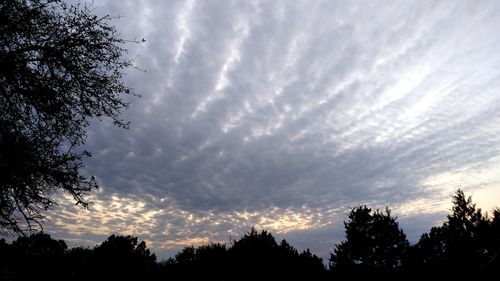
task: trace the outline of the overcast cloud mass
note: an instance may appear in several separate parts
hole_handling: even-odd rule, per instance
[[[87,171],[97,177],[103,188],[92,196],[94,203],[91,214],[65,200],[51,214],[45,230],[76,245],[91,245],[99,243],[112,233],[132,234],[148,242],[148,246],[164,259],[187,245],[238,238],[253,226],[270,230],[279,239],[284,237],[300,249],[308,248],[324,258],[344,236],[342,223],[350,206],[366,204],[374,208],[391,207],[412,242],[434,225],[441,223],[450,207],[450,195],[460,186],[486,211],[500,204],[500,1],[309,1],[95,1],[96,12],[121,17],[113,21],[125,39],[147,39],[144,44],[127,46],[136,66],[148,72],[129,70],[126,81],[142,98],[132,99],[130,109],[122,116],[131,122],[131,130],[116,129],[108,122],[97,122],[89,130],[86,148],[94,154],[87,162]]]

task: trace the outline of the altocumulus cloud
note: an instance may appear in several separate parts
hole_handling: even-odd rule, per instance
[[[95,154],[87,163],[87,172],[96,175],[103,189],[93,195],[93,213],[86,212],[65,201],[51,213],[47,230],[76,244],[95,243],[113,232],[137,235],[162,256],[170,255],[184,246],[215,241],[228,242],[229,237],[237,237],[253,226],[266,229],[302,248],[308,247],[325,258],[335,242],[343,238],[343,221],[349,206],[367,204],[376,208],[391,207],[412,240],[442,219],[449,208],[449,196],[459,187],[472,194],[481,207],[491,209],[500,197],[500,35],[500,3],[495,1],[264,1],[109,1],[96,3],[98,12],[121,16],[115,22],[124,37],[132,39],[146,38],[146,43],[130,47],[129,54],[145,72],[135,71],[128,72],[127,81],[143,98],[133,100],[124,117],[132,123],[130,130],[119,130],[106,122],[97,123],[89,129],[87,148]]]

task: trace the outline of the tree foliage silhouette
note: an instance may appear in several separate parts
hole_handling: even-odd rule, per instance
[[[0,272],[0,280],[31,280],[39,279],[39,275],[55,280],[64,280],[64,273],[58,266],[65,266],[65,255],[68,247],[64,241],[52,239],[47,233],[40,232],[27,236],[22,236],[5,247],[0,253],[1,266],[5,267],[0,269],[5,275],[3,279]]]
[[[51,196],[58,191],[64,191],[71,195],[78,205],[88,206],[85,195],[97,186],[94,178],[83,175],[80,171],[84,158],[90,156],[89,152],[77,148],[85,143],[87,126],[92,118],[110,117],[117,126],[126,128],[128,124],[119,117],[120,111],[128,106],[123,97],[134,94],[122,81],[123,70],[132,66],[131,60],[122,59],[125,50],[122,46],[126,41],[118,37],[117,31],[110,24],[111,16],[97,17],[89,6],[77,4],[71,5],[61,0],[5,0],[0,3],[0,167],[2,173],[0,180],[0,228],[18,233],[43,222],[43,211],[55,204]]]
[[[127,279],[132,277],[141,279],[152,276],[148,276],[156,262],[156,255],[150,252],[144,241],[139,242],[137,238],[138,237],[114,235],[114,234],[109,237],[100,245],[94,249],[93,268],[97,269],[97,273],[104,273],[103,277],[117,278],[120,277]]]
[[[497,269],[500,268],[500,209],[498,208],[493,210],[493,217],[491,220],[489,229],[486,240],[487,242],[486,247],[486,251],[489,258],[486,263],[482,264],[481,267],[486,271],[485,275],[487,276],[497,272]]]
[[[164,277],[168,280],[225,280],[226,273],[229,261],[228,261],[226,245],[218,243],[212,243],[196,247],[192,246],[186,247],[175,255],[175,258],[171,258],[164,263]]]
[[[86,248],[73,248],[68,250],[65,241],[57,240],[42,232],[25,236],[21,236],[10,244],[0,239],[0,280],[90,280],[136,280],[153,280],[156,266],[156,256],[150,252],[144,241],[139,242],[137,237],[128,236],[112,235],[99,245],[92,249]]]
[[[234,262],[231,267],[232,271],[232,279],[247,280],[258,280],[265,276],[267,280],[290,279],[309,279],[316,280],[322,277],[325,271],[322,259],[312,254],[308,249],[301,253],[284,239],[278,244],[272,234],[265,230],[259,232],[254,227],[238,240],[235,240],[229,250],[229,259]]]
[[[389,272],[400,267],[404,261],[409,245],[409,243],[404,232],[400,229],[395,217],[392,217],[390,209],[386,208],[385,212],[377,210],[373,211],[365,205],[352,208],[348,215],[348,221],[344,222],[346,236],[345,240],[335,246],[334,252],[331,256],[330,262],[331,268],[340,271],[348,271],[357,270],[358,272],[369,271],[374,271]]]
[[[477,208],[470,196],[466,197],[463,191],[458,189],[452,199],[452,213],[447,216],[447,219],[442,226],[433,227],[429,233],[423,234],[415,247],[418,255],[418,262],[428,270],[444,272],[445,277],[462,278],[468,275],[474,275],[478,273],[482,266],[487,264],[495,255],[494,249],[488,249],[488,245],[493,237],[489,237],[495,220],[490,222],[488,218],[481,213],[481,209]]]
[[[242,280],[256,280],[260,276],[267,274],[268,276],[273,273],[273,269],[276,265],[276,257],[278,250],[278,245],[271,233],[264,230],[259,233],[253,226],[251,230],[238,240],[233,241],[233,244],[230,250],[230,259],[238,262],[232,265],[231,270],[233,271],[231,275],[235,279],[242,278]]]
[[[183,249],[172,259],[163,264],[163,276],[168,280],[293,280],[297,279],[312,280],[319,280],[324,277],[325,269],[322,259],[311,253],[309,249],[300,253],[284,239],[278,244],[270,232],[263,230],[259,232],[254,227],[239,239],[232,241],[232,245],[228,248],[222,244],[210,244],[197,247],[190,246]]]

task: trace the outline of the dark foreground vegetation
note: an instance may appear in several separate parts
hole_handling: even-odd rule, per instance
[[[453,209],[443,224],[422,235],[417,244],[411,246],[388,208],[384,211],[372,210],[365,206],[352,208],[345,223],[346,236],[344,241],[336,245],[327,266],[322,260],[308,250],[300,252],[285,240],[278,242],[268,231],[252,229],[238,240],[232,241],[230,245],[215,243],[194,247],[187,247],[166,261],[157,261],[156,256],[146,246],[145,242],[139,242],[136,237],[112,235],[94,248],[68,248],[64,241],[51,239],[50,235],[40,232],[27,237],[22,236],[10,243],[0,239],[0,280],[217,280],[344,280],[361,279],[390,280],[410,279],[429,280],[477,280],[498,275],[500,268],[500,209],[493,210],[491,218],[482,213],[459,189],[453,197]]]

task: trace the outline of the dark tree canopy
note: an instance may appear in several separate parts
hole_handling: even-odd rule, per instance
[[[93,118],[110,117],[118,127],[127,127],[127,123],[120,119],[120,111],[128,106],[123,97],[134,93],[122,82],[123,70],[132,66],[130,60],[123,59],[125,40],[120,39],[115,28],[110,25],[110,16],[97,17],[89,7],[81,4],[71,5],[61,0],[2,0],[0,4],[0,167],[2,173],[0,180],[0,228],[18,233],[44,220],[42,212],[54,205],[53,195],[61,190],[71,195],[77,203],[87,207],[85,196],[93,189],[98,187],[93,177],[84,176],[80,171],[84,160],[91,153],[78,148],[85,143],[86,129]]]
[[[59,255],[63,255],[67,249],[66,243],[62,240],[55,240],[51,238],[47,233],[39,232],[27,237],[22,236],[12,243],[13,247],[15,247],[26,254],[33,255],[43,255],[48,256]]]
[[[495,233],[494,228],[496,213],[493,211],[494,217],[492,221],[482,214],[480,209],[473,203],[471,197],[466,197],[463,191],[458,189],[452,198],[452,213],[447,216],[447,220],[440,226],[433,227],[429,233],[424,233],[415,247],[418,264],[425,269],[443,273],[445,278],[450,277],[449,273],[453,273],[453,277],[461,278],[467,275],[475,275],[492,261],[496,259],[499,252],[491,242],[498,241],[498,232]]]
[[[238,240],[233,240],[229,248],[222,244],[210,244],[197,247],[186,247],[171,259],[164,263],[162,276],[167,280],[322,280],[325,276],[326,271],[322,259],[311,253],[308,249],[300,253],[284,239],[278,244],[270,232],[263,230],[259,232],[254,227]]]
[[[151,271],[150,269],[156,264],[156,255],[150,252],[144,241],[139,242],[137,237],[115,235],[111,235],[100,245],[94,249],[94,258],[92,266],[97,272],[106,273],[102,275],[109,280],[116,278],[120,280],[130,280],[148,279],[146,275]]]
[[[391,212],[387,207],[384,213],[378,210],[373,211],[366,206],[361,206],[352,208],[348,216],[348,221],[344,222],[346,235],[346,239],[336,246],[330,260],[332,268],[336,270],[368,270],[391,271],[401,266],[404,261],[409,244],[405,234],[400,228],[396,218],[391,216]]]
[[[73,248],[68,250],[66,243],[61,240],[56,240],[47,234],[41,232],[25,236],[21,236],[10,244],[0,239],[0,280],[152,280],[156,264],[156,256],[150,252],[144,241],[139,242],[137,237],[116,235],[112,235],[99,245],[94,248]]]

